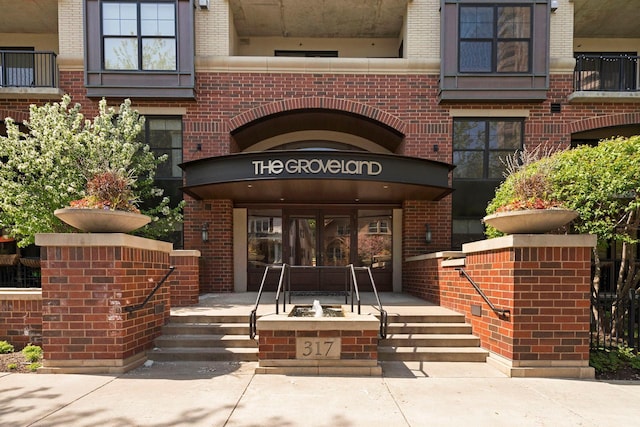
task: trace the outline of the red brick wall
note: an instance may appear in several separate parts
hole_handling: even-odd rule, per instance
[[[172,265],[176,267],[169,280],[170,288],[171,307],[183,307],[197,304],[199,299],[199,256],[195,255],[175,255],[173,251],[170,259]]]
[[[591,248],[519,248],[515,252],[515,271],[513,296],[514,302],[514,314],[518,320],[514,333],[514,350],[521,360],[588,360],[589,353]]]
[[[361,331],[353,330],[317,330],[313,331],[297,330],[259,330],[259,360],[280,359],[296,359],[296,339],[302,337],[341,337],[341,346],[340,359],[377,360],[378,334],[378,330],[365,330]]]
[[[166,274],[169,264],[169,254],[164,252],[117,246],[111,247],[43,247],[41,252],[42,266],[43,346],[46,360],[126,359],[151,347],[153,339],[157,337],[169,314],[169,288],[163,285],[144,309],[129,314],[124,311],[125,307],[142,303],[160,279]],[[156,314],[156,307],[163,309]]]
[[[15,350],[20,350],[26,345],[32,343],[32,344],[41,345],[42,337],[42,300],[39,295],[34,300],[33,295],[24,296],[24,300],[20,295],[6,295],[0,294],[0,340],[5,340],[14,346]]]
[[[403,259],[433,251],[448,250],[451,244],[451,197],[449,196],[439,202],[423,201],[405,201],[403,204]],[[426,226],[428,223],[431,231],[432,240],[430,244],[426,242]]]
[[[472,287],[470,283],[452,267],[442,267],[442,258],[433,258],[408,262],[404,266],[404,291],[464,314],[473,327],[473,333],[481,338],[482,347],[512,360],[527,361],[585,361],[589,358],[590,279],[591,248],[585,247],[528,247],[522,248],[508,248],[468,254],[464,264],[465,270],[497,308],[508,309],[511,313],[510,318],[502,318],[493,312]],[[471,305],[479,305],[482,309],[482,317],[471,315]]]
[[[184,228],[185,232],[184,243],[186,249],[196,249],[201,252],[200,263],[200,293],[215,292],[233,292],[234,288],[233,277],[233,204],[231,200],[218,200],[196,201],[190,198],[185,209],[185,221]],[[205,223],[208,224],[208,233],[209,239],[206,243],[202,241],[202,228]]]
[[[392,75],[259,73],[227,73],[201,72],[196,75],[196,100],[135,99],[133,107],[185,107],[183,157],[185,161],[233,153],[236,146],[230,132],[247,123],[294,109],[331,108],[382,122],[405,135],[397,153],[447,162],[452,162],[451,132],[453,119],[449,114],[450,109],[466,109],[491,110],[498,117],[496,110],[526,109],[530,113],[525,122],[525,144],[529,146],[547,143],[563,147],[568,146],[572,132],[640,122],[640,103],[567,103],[567,97],[572,91],[572,75],[551,75],[547,101],[542,102],[496,103],[438,103],[438,75]],[[202,251],[201,276],[201,292],[227,292],[233,289],[231,244],[230,227],[232,202],[228,201],[213,202],[189,200],[185,213],[185,248]],[[429,204],[412,201],[405,203],[405,232],[403,242],[404,257],[449,248],[451,197]],[[86,99],[82,72],[65,71],[60,75],[61,89],[83,105],[83,113],[90,118],[96,111],[98,99]],[[0,114],[24,118],[30,103],[44,103],[36,99],[23,100],[1,100]],[[199,236],[203,222],[210,222],[211,241],[203,245]],[[435,240],[428,248],[424,242],[424,225],[429,222]],[[551,103],[561,103],[561,113],[551,113]],[[212,233],[214,223],[222,230],[217,236]],[[203,144],[200,152],[195,149],[196,144]]]

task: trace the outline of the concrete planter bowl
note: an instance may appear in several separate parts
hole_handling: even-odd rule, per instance
[[[145,225],[150,222],[150,217],[140,214],[131,212],[94,209],[62,208],[54,211],[54,215],[67,224],[82,231],[98,233],[126,233],[137,229]]]
[[[567,224],[573,220],[579,215],[575,210],[559,209],[533,209],[531,210],[525,210],[504,212],[500,212],[485,216],[483,220],[485,224],[489,225],[504,233],[511,234],[540,234],[555,230],[562,226]]]

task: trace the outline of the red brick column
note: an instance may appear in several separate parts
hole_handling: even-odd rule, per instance
[[[567,377],[594,377],[593,369],[589,367],[590,279],[591,252],[596,241],[595,236],[573,235],[512,235],[463,245],[463,253],[440,253],[410,258],[405,264],[405,291],[465,314],[472,326],[474,334],[480,337],[482,346],[491,352],[490,361],[512,376]],[[497,308],[509,310],[510,316],[500,316],[494,313],[466,279],[455,268],[463,268]]]
[[[229,200],[215,200],[197,201],[189,200],[185,208],[184,241],[185,248],[197,250],[201,253],[200,259],[200,293],[221,292],[234,292],[233,272],[234,268],[233,249],[233,202]],[[202,242],[202,230],[205,226],[208,232],[208,241]]]
[[[172,247],[170,243],[155,241],[118,233],[104,234],[41,234],[36,236],[36,244],[41,245],[44,365],[41,371],[48,373],[121,373],[140,365],[146,360],[145,351],[150,348],[169,315],[170,306],[168,285],[163,285],[142,309],[129,313],[125,309],[142,303],[169,269],[169,254]]]
[[[176,268],[169,281],[170,289],[171,307],[183,307],[197,304],[199,300],[199,264],[200,252],[196,250],[173,250],[170,255],[171,265],[175,266]]]

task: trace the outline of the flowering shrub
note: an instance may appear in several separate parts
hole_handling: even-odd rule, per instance
[[[507,168],[505,175],[505,179],[496,190],[496,194],[487,207],[487,214],[498,212],[503,212],[534,209],[552,209],[563,208],[564,204],[557,197],[551,177],[556,166],[556,157],[547,152],[544,153],[537,149],[531,152],[517,152],[505,161]]]
[[[551,150],[540,147],[531,151],[523,150],[508,157],[504,162],[506,166],[505,179],[496,190],[495,196],[489,203],[486,210],[487,215],[499,212],[505,212],[538,209],[563,209],[566,205],[559,199],[552,177],[556,168],[558,155]],[[497,237],[503,234],[487,224],[485,234],[488,238]]]
[[[563,207],[562,203],[554,200],[546,200],[539,198],[531,198],[533,199],[521,200],[515,200],[511,202],[501,206],[496,209],[496,212],[504,212],[524,210],[537,209],[559,209]]]
[[[70,207],[74,208],[85,209],[122,210],[127,212],[141,213],[136,204],[136,199],[132,189],[133,179],[127,176],[123,173],[109,170],[97,174],[87,182],[86,188],[87,194],[84,198],[70,202]]]

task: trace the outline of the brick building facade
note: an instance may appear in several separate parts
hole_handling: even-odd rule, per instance
[[[0,96],[0,116],[27,120],[29,105],[55,101],[68,92],[90,117],[103,96],[114,104],[131,97],[134,107],[151,120],[173,119],[182,124],[178,152],[170,161],[184,164],[184,172],[173,172],[186,188],[185,222],[176,246],[201,252],[200,292],[254,290],[263,265],[274,261],[321,267],[351,263],[375,266],[382,290],[402,291],[403,260],[427,252],[459,248],[462,243],[481,238],[481,210],[500,176],[491,168],[492,144],[510,140],[508,147],[517,148],[547,144],[560,149],[605,137],[638,133],[640,120],[636,62],[640,36],[634,26],[625,26],[625,8],[611,8],[612,17],[622,24],[614,36],[600,34],[582,12],[599,2],[559,0],[469,2],[450,0],[373,2],[363,11],[337,0],[323,10],[303,9],[298,2],[284,2],[284,18],[262,19],[261,12],[242,0],[222,1],[159,0],[151,3],[129,0],[58,0],[24,14],[11,25],[3,21],[0,45],[5,64]],[[400,177],[372,180],[347,175],[267,180],[265,176],[242,176],[233,181],[215,176],[209,160],[227,156],[244,156],[250,164],[261,151],[292,152],[303,149],[332,150],[347,159],[350,153],[373,153],[391,161],[397,157],[424,160],[435,167],[450,164],[457,168],[444,174],[447,184],[442,188],[435,177]],[[456,146],[459,129],[487,124],[489,130],[506,124],[517,128],[486,141],[484,174],[476,175],[474,163],[461,164],[470,150]],[[110,40],[124,40],[132,35],[121,30],[129,22],[153,21],[156,33],[137,26],[140,62],[132,68],[108,48]],[[613,72],[575,60],[582,53],[618,66],[622,73],[633,74],[633,87],[595,87]],[[27,71],[38,67],[23,57],[54,51],[56,79],[41,84]],[[494,53],[486,71],[483,59],[463,55],[468,45],[483,49],[483,38],[464,31],[472,25],[478,32],[487,21]],[[302,228],[343,221],[340,235],[328,236],[328,229],[314,228],[313,255],[295,252],[306,244]],[[161,65],[154,52],[143,52],[145,40],[163,40],[160,45],[169,52],[169,66]],[[361,235],[364,228],[381,242],[369,255],[362,248],[371,243]],[[513,36],[504,38],[501,25],[506,21],[516,22]],[[326,277],[317,279],[312,287],[332,286]],[[492,14],[494,21],[481,20],[484,12]],[[252,186],[263,196],[254,196],[246,189]],[[318,25],[321,13],[330,18]],[[6,10],[19,6],[7,1]],[[210,239],[201,238],[205,227]],[[108,29],[114,21],[120,30]],[[252,253],[254,240],[259,254]],[[516,57],[515,66],[506,59]]]

